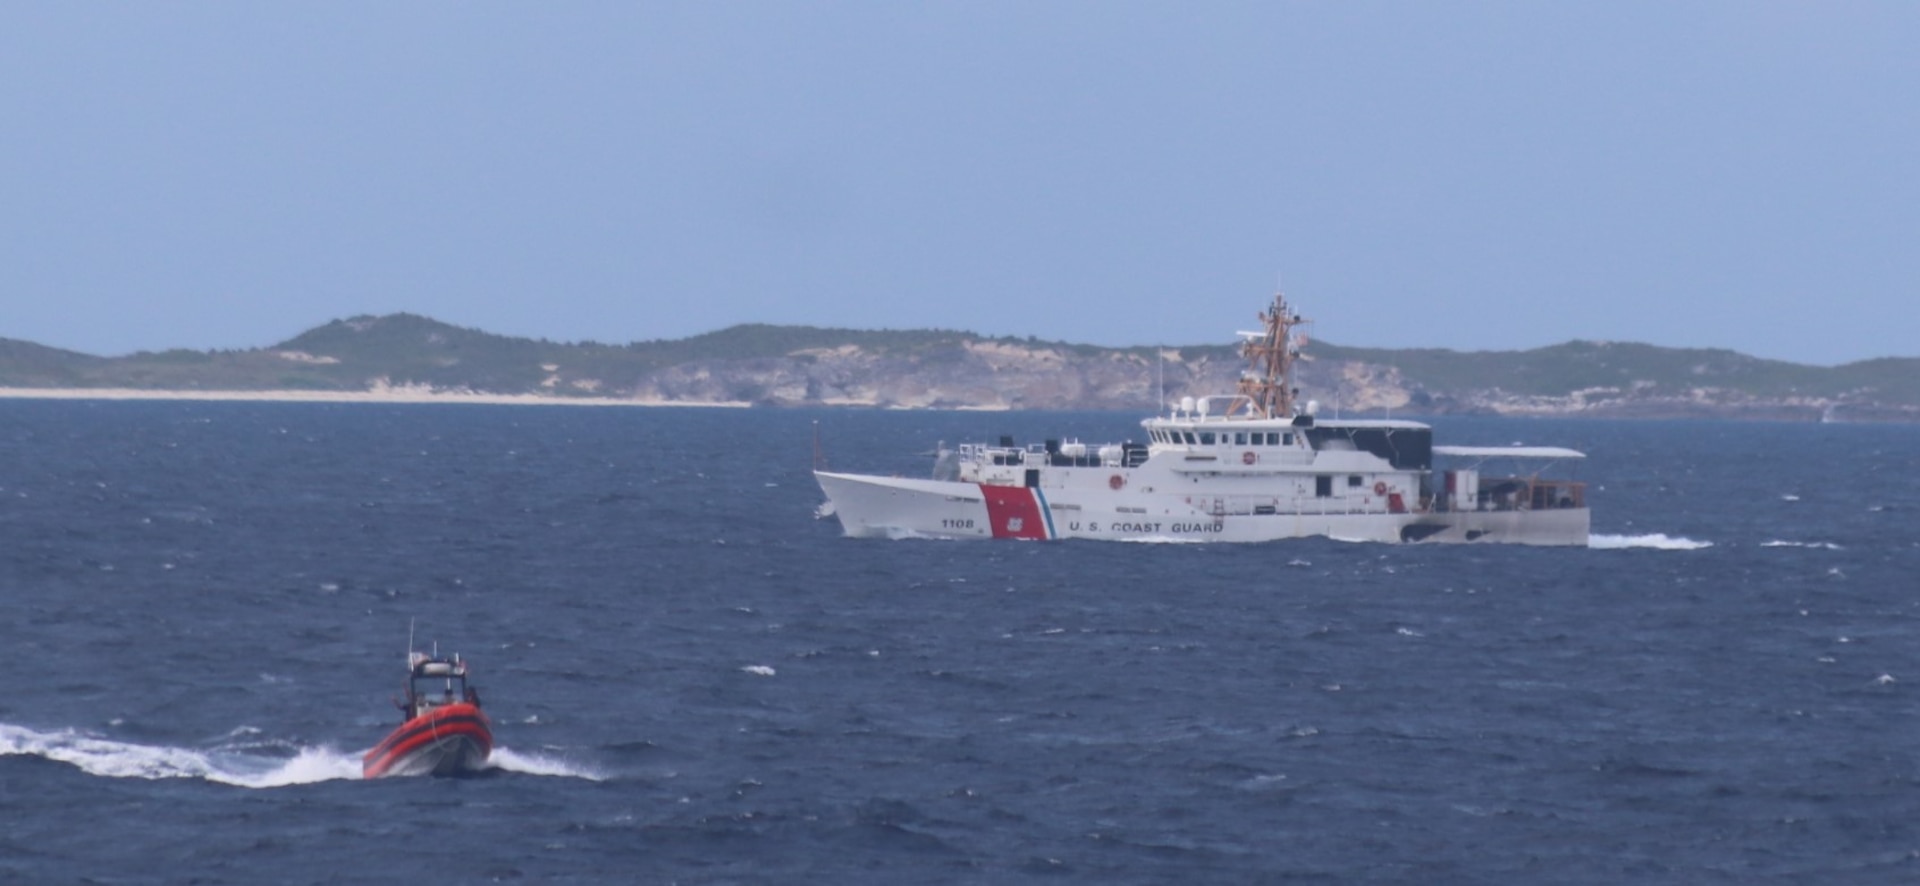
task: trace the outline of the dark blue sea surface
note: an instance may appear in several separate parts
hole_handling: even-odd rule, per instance
[[[1252,545],[845,540],[810,477],[815,421],[833,468],[923,474],[937,441],[1140,438],[1135,415],[0,400],[0,883],[527,883],[1894,883],[1920,879],[1920,427],[1440,419],[1442,443],[1563,445],[1587,450],[1595,548],[1369,546],[1318,540]],[[359,755],[393,726],[410,622],[421,645],[465,655],[495,721],[499,767],[476,778],[359,780]]]

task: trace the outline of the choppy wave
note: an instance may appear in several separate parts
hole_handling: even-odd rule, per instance
[[[272,788],[339,780],[359,780],[362,776],[362,751],[344,751],[324,746],[302,747],[255,742],[205,749],[144,745],[90,735],[73,729],[45,731],[0,722],[0,756],[21,755],[39,757],[72,765],[90,774],[104,777],[145,779],[194,778],[247,788]],[[538,754],[522,754],[500,746],[492,753],[489,768],[531,775],[573,777],[596,781],[604,780],[603,774],[580,765]]]
[[[1713,546],[1713,542],[1692,540],[1684,537],[1669,537],[1664,532],[1631,536],[1594,534],[1590,536],[1589,547],[1596,549],[1633,549],[1638,548],[1668,550],[1695,550]]]

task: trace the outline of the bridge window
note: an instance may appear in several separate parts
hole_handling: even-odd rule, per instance
[[[1211,432],[1200,432],[1200,443],[1203,445],[1212,445],[1215,441],[1215,435]]]
[[[1359,475],[1349,475],[1347,479],[1347,486],[1350,488],[1357,488],[1363,486],[1363,478]]]
[[[1315,478],[1316,482],[1315,497],[1324,498],[1331,497],[1333,493],[1333,478],[1329,475],[1320,475]]]
[[[1234,436],[1234,445],[1244,446],[1247,445],[1247,438],[1248,436],[1246,432],[1237,432]]]

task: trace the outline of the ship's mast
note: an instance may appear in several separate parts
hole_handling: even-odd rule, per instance
[[[1249,361],[1249,369],[1239,381],[1238,393],[1250,401],[1256,413],[1263,418],[1286,418],[1294,415],[1296,390],[1293,386],[1292,369],[1304,339],[1295,340],[1293,329],[1309,322],[1293,311],[1282,293],[1276,293],[1271,307],[1259,315],[1264,332],[1257,337],[1250,337],[1243,344],[1242,353]]]

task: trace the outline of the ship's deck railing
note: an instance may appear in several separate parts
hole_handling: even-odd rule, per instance
[[[1435,509],[1448,512],[1467,511],[1490,511],[1494,512],[1585,508],[1585,483],[1580,481],[1549,479],[1532,476],[1482,477],[1479,481],[1479,489],[1471,506],[1461,508],[1444,493],[1436,500]]]
[[[1376,515],[1394,512],[1388,498],[1359,496],[1316,497],[1292,499],[1278,499],[1270,495],[1219,495],[1215,496],[1195,496],[1187,500],[1188,504],[1208,516],[1278,516]],[[1412,507],[1413,503],[1405,503],[1404,507]]]
[[[1584,482],[1519,477],[1492,479],[1492,489],[1484,488],[1471,508],[1454,508],[1442,497],[1403,498],[1396,509],[1390,497],[1355,495],[1290,499],[1253,495],[1196,496],[1186,502],[1209,516],[1309,516],[1466,511],[1492,512],[1584,508]]]
[[[1069,456],[1059,452],[1049,452],[1042,444],[1030,444],[1024,447],[981,444],[960,444],[957,451],[959,460],[984,465],[1023,467],[1039,467],[1057,464],[1055,458],[1067,458],[1086,466],[1121,467],[1124,459],[1124,452],[1120,444],[1084,445],[1082,456]]]

